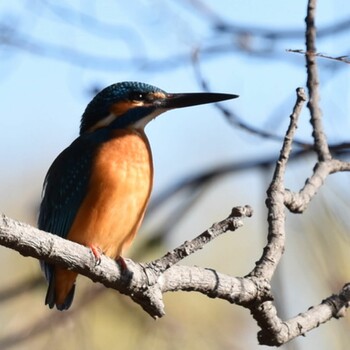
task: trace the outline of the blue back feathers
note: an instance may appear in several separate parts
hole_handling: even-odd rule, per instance
[[[44,186],[44,192],[40,208],[38,223],[38,228],[57,235],[66,238],[82,202],[87,192],[94,154],[99,145],[110,137],[110,130],[102,129],[90,134],[84,134],[78,138],[55,159],[46,176]],[[46,303],[52,308],[55,304],[55,292],[54,287],[55,283],[54,266],[45,262],[41,261],[41,266],[49,283],[49,286],[46,298]],[[57,305],[58,310],[68,309],[74,296],[74,287],[73,287],[63,305]]]

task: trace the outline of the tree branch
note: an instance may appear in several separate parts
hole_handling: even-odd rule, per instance
[[[192,240],[188,241],[152,262],[139,264],[127,259],[127,269],[122,272],[117,263],[103,255],[98,266],[88,248],[11,219],[4,215],[0,216],[0,244],[15,250],[25,256],[29,256],[68,268],[88,277],[92,280],[129,296],[154,318],[164,316],[163,294],[167,292],[184,291],[195,291],[212,298],[218,298],[248,308],[261,329],[258,334],[259,343],[274,346],[279,346],[333,318],[343,317],[350,304],[350,284],[346,284],[340,292],[325,299],[321,303],[286,321],[279,318],[271,290],[271,281],[285,248],[286,228],[285,229],[286,209],[298,213],[303,212],[330,174],[342,171],[350,171],[350,163],[333,158],[322,126],[322,114],[319,104],[319,81],[316,57],[316,31],[315,20],[316,0],[309,0],[306,20],[306,48],[307,86],[309,94],[308,108],[310,112],[310,120],[313,130],[313,147],[318,159],[311,176],[297,193],[285,188],[285,172],[292,155],[292,145],[311,147],[300,141],[296,143],[295,134],[300,114],[306,99],[304,89],[298,88],[296,100],[271,183],[267,192],[268,222],[267,242],[261,257],[252,271],[246,277],[235,277],[223,274],[210,268],[175,265],[189,255],[194,253],[218,236],[228,231],[234,231],[243,225],[242,219],[252,216],[252,209],[248,206],[234,208],[228,218],[216,224]],[[260,136],[278,140],[279,136],[248,125],[234,116],[230,111],[220,107],[222,113],[237,125]],[[21,339],[14,335],[8,336],[0,345],[11,345],[26,338],[28,332],[24,331]],[[215,172],[190,180],[197,185],[219,174]],[[198,78],[205,90],[208,85],[200,74],[196,55],[193,61]],[[46,323],[41,321],[33,331],[38,333],[42,331]],[[9,293],[3,293],[5,299]]]
[[[271,279],[284,250],[285,240],[285,220],[284,197],[285,190],[284,183],[284,176],[288,160],[291,153],[293,139],[297,126],[297,122],[301,112],[304,103],[306,99],[305,93],[302,88],[297,88],[297,99],[290,118],[290,122],[275,170],[272,181],[268,190],[266,203],[268,210],[268,221],[269,225],[268,242],[265,248],[262,256],[251,273],[251,275],[256,276],[263,277],[271,281]]]
[[[316,49],[316,35],[315,16],[317,0],[309,0],[307,14],[305,21],[306,23],[306,56],[305,54],[307,71],[307,86],[309,93],[309,99],[308,106],[311,118],[310,121],[313,127],[313,133],[315,150],[320,161],[330,160],[331,156],[325,134],[323,130],[322,119],[322,113],[319,104],[319,81],[316,57],[317,50]]]
[[[318,161],[315,166],[312,175],[307,180],[303,188],[297,194],[290,191],[286,191],[284,200],[285,204],[291,212],[298,213],[302,213],[306,208],[326,179],[330,174],[341,171],[350,171],[350,163],[332,159],[326,136],[323,129],[322,114],[319,104],[319,83],[317,63],[316,58],[317,54],[316,47],[316,36],[315,15],[317,0],[309,0],[308,5],[307,15],[305,20],[306,24],[306,53],[305,53],[307,72],[307,85],[309,93],[309,101],[307,105],[310,111],[310,121],[313,128],[314,149],[318,157]]]
[[[299,212],[303,211],[321,186],[328,175],[334,172],[349,170],[349,163],[347,163],[332,159],[326,137],[323,130],[321,111],[319,107],[319,85],[316,59],[314,54],[316,50],[315,46],[316,30],[314,20],[315,16],[316,0],[309,0],[306,21],[307,26],[306,33],[306,40],[307,52],[306,56],[307,68],[307,85],[309,92],[309,98],[308,107],[310,111],[314,142],[314,148],[318,158],[313,174],[307,181],[304,187],[297,193],[292,193],[284,188],[284,178],[286,166],[291,152],[292,141],[297,125],[297,121],[303,103],[306,99],[303,91],[298,88],[298,98],[292,114],[290,123],[275,170],[272,182],[267,192],[268,221],[269,225],[268,242],[261,257],[251,275],[271,279],[284,250],[285,240],[285,204],[292,212]],[[276,308],[272,301],[266,301],[251,308],[251,312],[261,328],[258,337],[260,344],[279,346],[327,321],[333,317],[343,316],[346,308],[349,307],[350,297],[350,288],[348,283],[338,295],[329,297],[319,305],[311,308],[307,311],[287,321],[283,321],[278,317]]]
[[[311,307],[306,311],[289,320],[284,322],[277,317],[277,312],[272,302],[266,302],[261,305],[259,312],[252,312],[254,318],[255,318],[262,329],[258,334],[259,343],[271,346],[279,346],[288,342],[298,336],[303,335],[307,332],[330,320],[332,318],[336,318],[343,317],[346,310],[349,306],[350,300],[350,284],[346,284],[339,293],[338,295],[333,295],[325,299],[318,305]]]
[[[101,256],[101,261],[97,266],[93,256],[88,248],[55,235],[40,230],[2,215],[0,221],[0,244],[16,250],[24,256],[29,256],[70,269],[88,277],[95,282],[99,282],[110,288],[117,289],[120,293],[128,295],[148,313],[155,318],[163,316],[165,312],[162,297],[162,293],[166,291],[183,290],[195,290],[210,296],[215,295],[219,298],[244,302],[253,295],[257,297],[258,289],[248,297],[246,291],[252,291],[254,284],[250,281],[241,282],[241,280],[205,269],[182,266],[170,267],[179,260],[201,248],[219,235],[230,230],[235,230],[242,225],[241,219],[246,216],[252,216],[252,209],[247,206],[234,208],[230,216],[193,240],[182,245],[171,252],[149,264],[138,264],[127,258],[127,269],[123,274],[117,263],[105,256]],[[199,285],[193,281],[203,281]],[[224,282],[218,284],[218,278]],[[263,297],[259,294],[259,299]]]
[[[208,243],[220,235],[228,231],[234,231],[243,225],[242,219],[246,217],[251,217],[253,213],[251,206],[245,206],[243,207],[237,207],[233,208],[231,214],[224,220],[215,224],[210,228],[191,241],[187,241],[183,244],[166,254],[162,257],[153,261],[149,265],[159,272],[157,273],[162,273],[181,260],[201,249]]]

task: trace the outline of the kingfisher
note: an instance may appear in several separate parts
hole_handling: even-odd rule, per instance
[[[154,86],[138,82],[122,82],[108,86],[97,94],[87,106],[81,118],[80,134],[68,147],[59,154],[50,167],[45,178],[38,222],[39,229],[52,233],[90,248],[97,261],[102,253],[111,258],[119,261],[125,267],[122,256],[133,240],[143,219],[152,189],[153,177],[153,166],[151,148],[144,129],[149,122],[164,112],[173,109],[222,101],[239,97],[238,95],[218,93],[168,93]],[[71,306],[74,295],[77,273],[42,261],[41,265],[48,283],[45,304],[51,308],[55,307],[59,310],[66,310]]]

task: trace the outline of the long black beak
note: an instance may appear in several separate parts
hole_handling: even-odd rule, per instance
[[[168,93],[165,98],[157,101],[157,107],[168,109],[180,108],[198,105],[218,102],[231,99],[237,98],[240,96],[232,94],[214,93],[175,93],[177,94]]]

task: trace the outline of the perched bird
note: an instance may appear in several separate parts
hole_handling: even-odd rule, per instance
[[[138,82],[122,82],[110,86],[98,93],[88,105],[81,119],[80,136],[57,157],[49,169],[45,179],[38,223],[38,228],[91,248],[96,258],[102,253],[117,260],[130,245],[134,238],[142,221],[152,189],[153,173],[152,154],[144,129],[148,122],[167,110],[220,101],[236,98],[238,95],[214,93],[168,93],[156,87]],[[45,302],[49,307],[64,310],[70,308],[73,298],[77,273],[57,266],[41,262],[48,284],[48,289]]]

